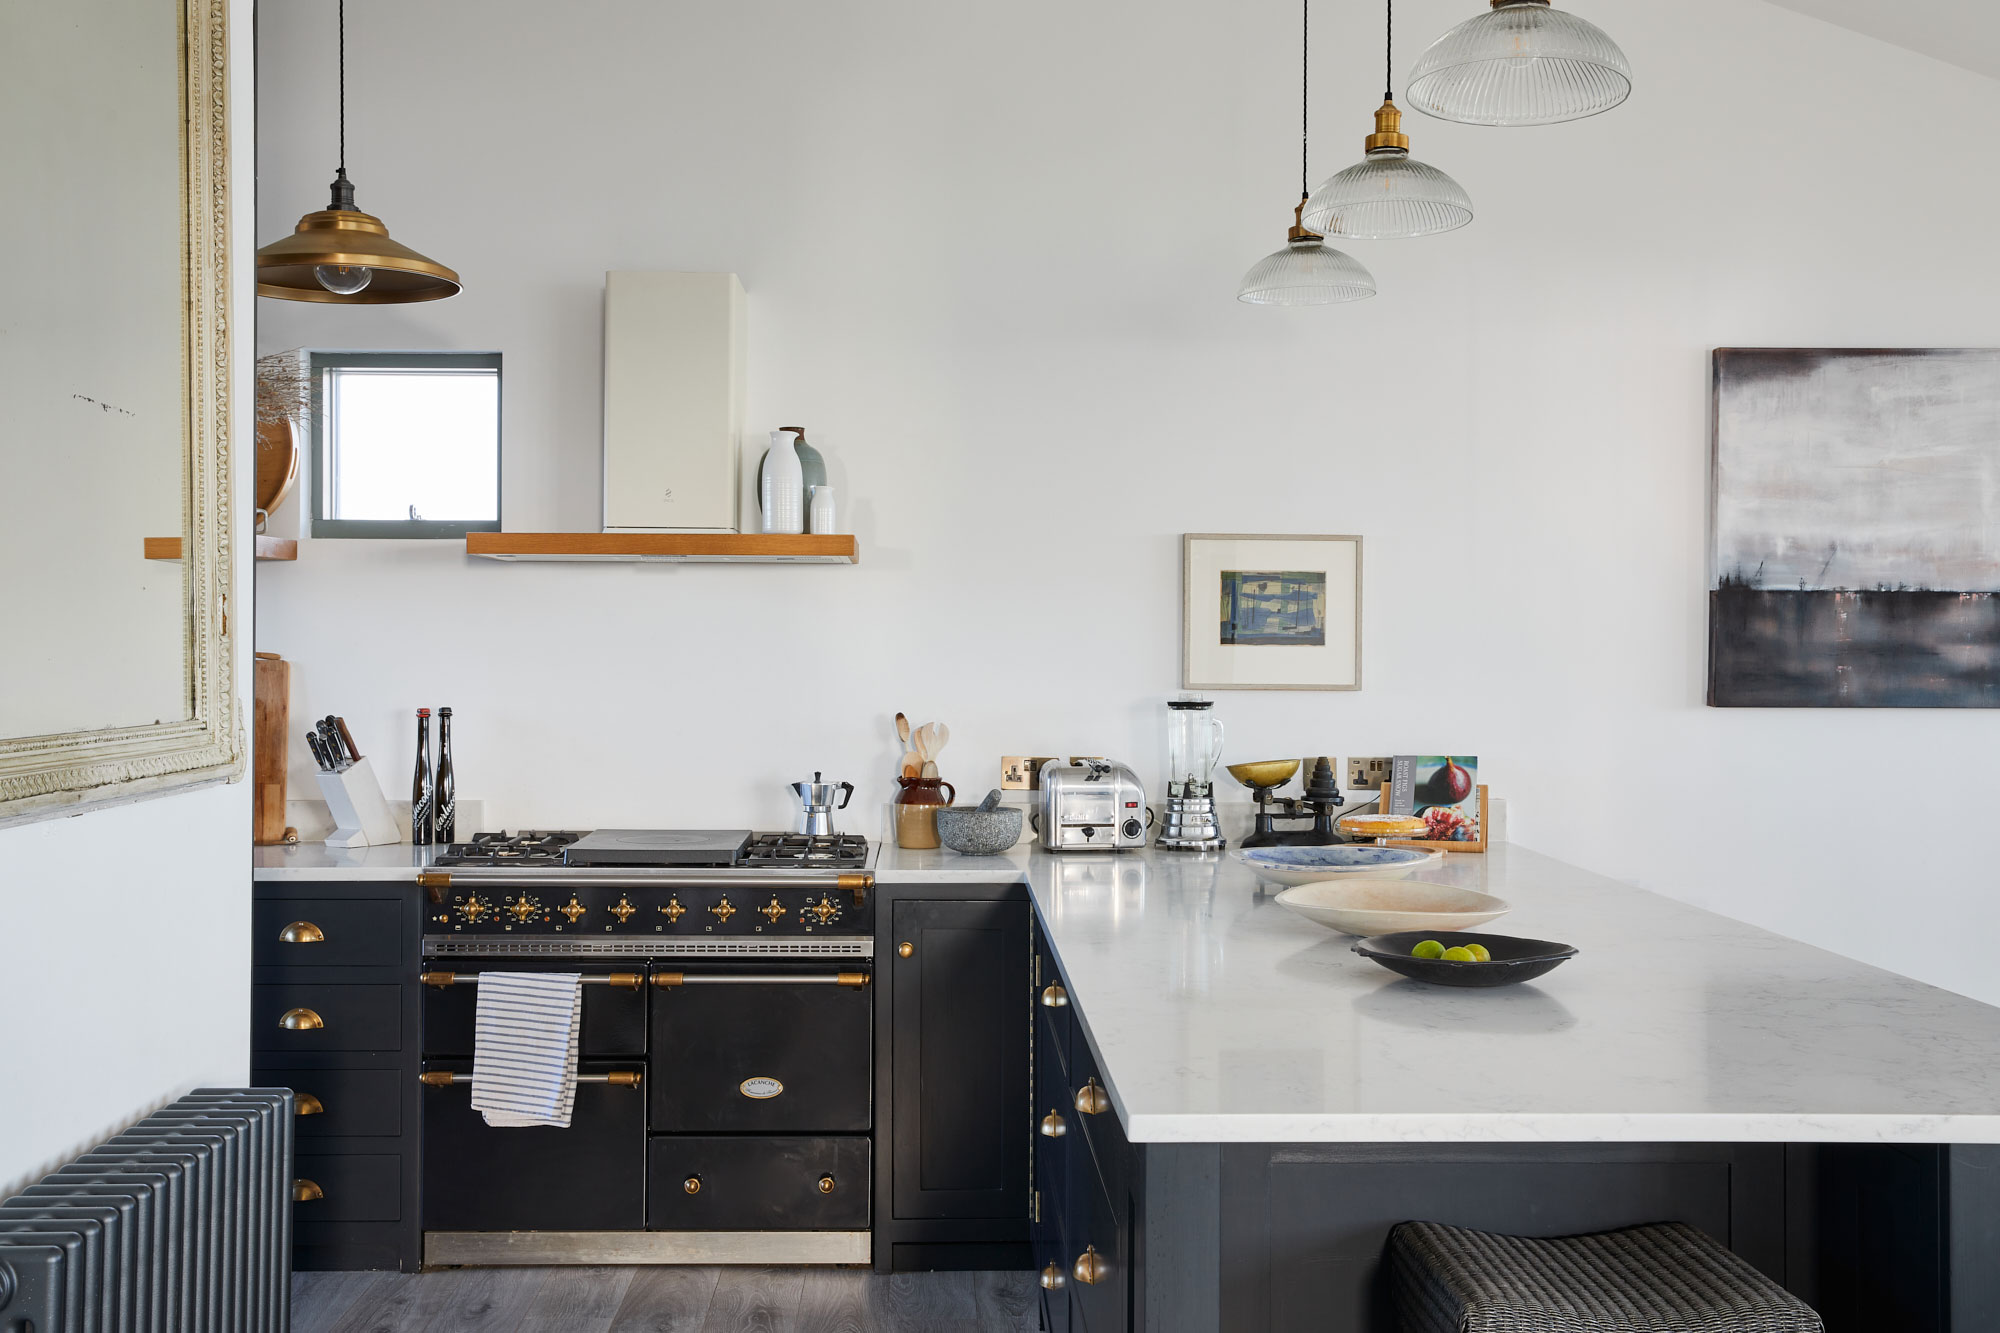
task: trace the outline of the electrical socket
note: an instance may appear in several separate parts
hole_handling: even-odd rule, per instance
[[[1389,778],[1391,761],[1388,757],[1356,757],[1350,756],[1347,761],[1347,788],[1351,790],[1381,790]]]
[[[1018,756],[1003,756],[1000,788],[1008,790],[1027,790],[1040,789],[1040,768],[1053,757]]]

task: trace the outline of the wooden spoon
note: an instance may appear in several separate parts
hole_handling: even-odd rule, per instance
[[[912,733],[910,723],[904,713],[898,712],[895,716],[896,732],[906,754],[910,749]]]

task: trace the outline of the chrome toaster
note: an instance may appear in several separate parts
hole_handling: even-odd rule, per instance
[[[1093,759],[1050,760],[1042,767],[1037,826],[1045,847],[1051,851],[1137,849],[1145,845],[1148,816],[1143,788],[1133,771],[1124,765]]]

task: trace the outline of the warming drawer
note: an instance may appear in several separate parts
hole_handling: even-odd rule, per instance
[[[849,1231],[866,1229],[870,1223],[870,1142],[865,1136],[757,1137],[655,1136],[649,1145],[648,1228],[654,1230],[713,1231],[817,1230]]]

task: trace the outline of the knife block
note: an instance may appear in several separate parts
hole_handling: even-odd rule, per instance
[[[383,795],[367,758],[362,758],[340,772],[320,772],[316,776],[337,828],[324,839],[327,846],[356,847],[396,844],[403,840],[401,831]]]

